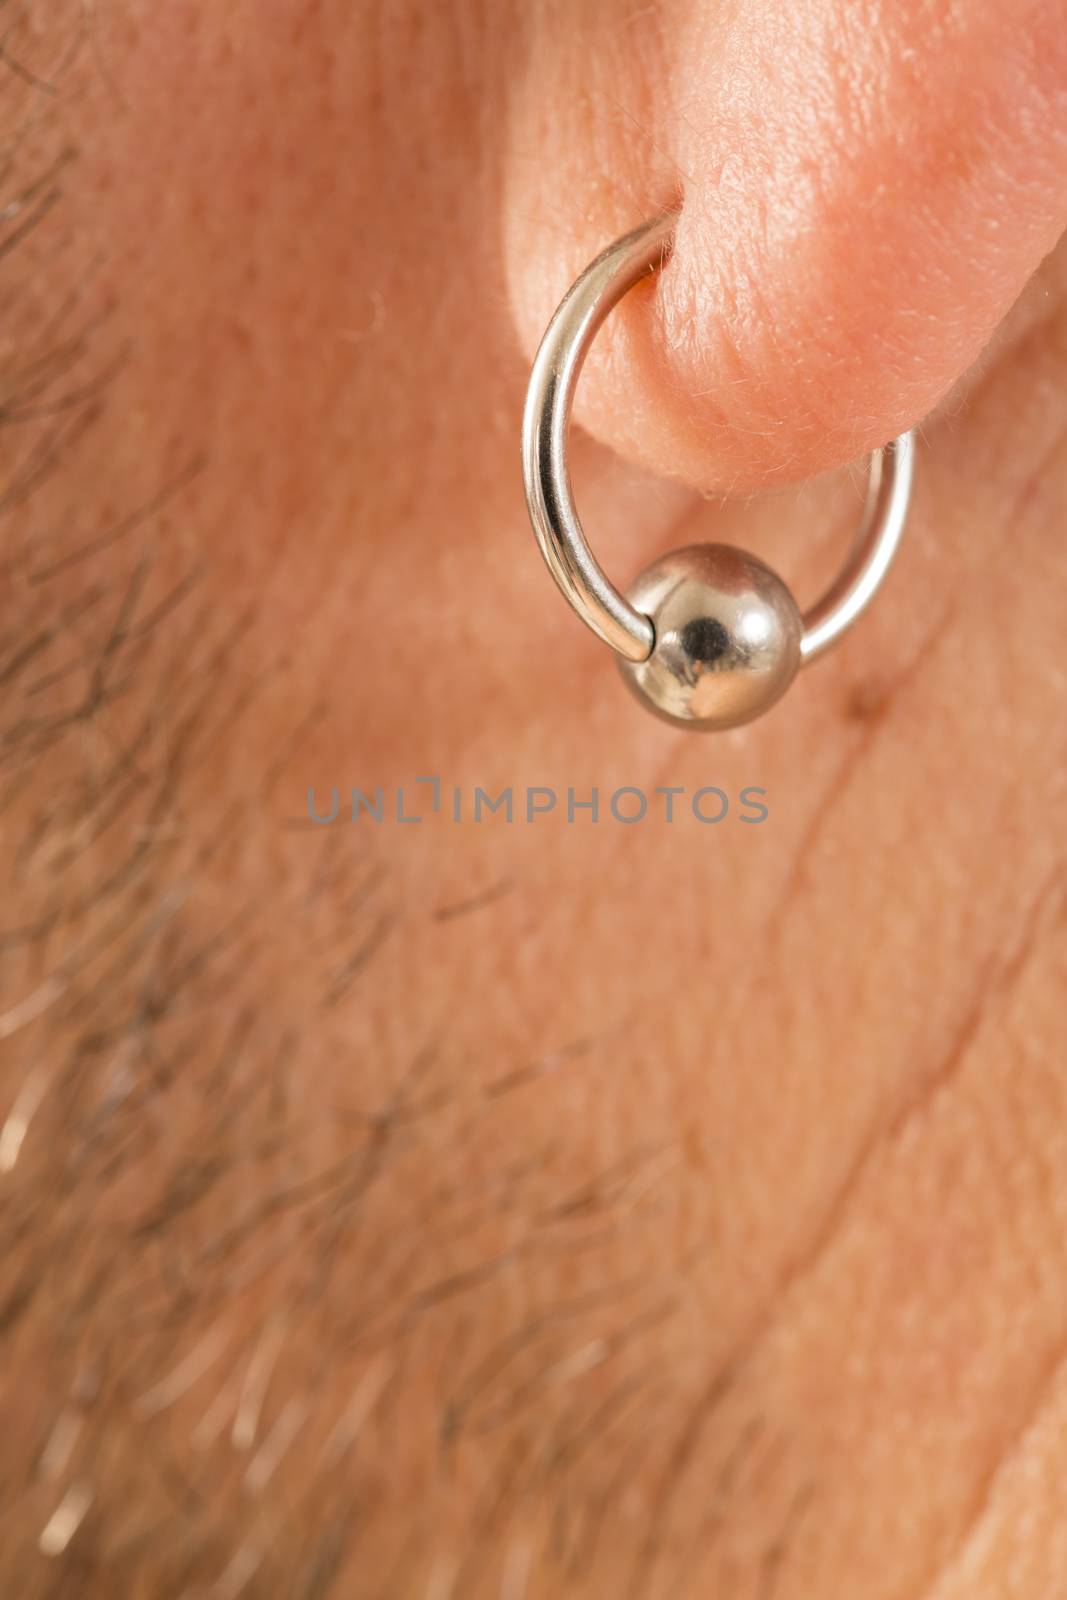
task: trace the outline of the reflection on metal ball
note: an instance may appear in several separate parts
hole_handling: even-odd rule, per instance
[[[650,619],[656,635],[651,655],[643,662],[618,661],[622,676],[634,694],[660,717],[695,730],[720,730],[744,724],[769,708],[786,691],[799,666],[803,621],[789,589],[770,568],[754,557],[730,545],[700,545],[673,552],[647,568],[628,592],[628,600]]]

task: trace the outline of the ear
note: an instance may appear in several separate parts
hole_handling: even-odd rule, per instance
[[[641,464],[704,488],[733,488],[801,477],[858,456],[925,417],[974,359],[1067,222],[1067,20],[1061,0],[673,0],[632,10],[627,24],[616,5],[533,6],[508,148],[506,250],[509,285],[521,338],[528,355],[573,276],[612,238],[665,206],[680,204],[674,253],[656,283],[632,292],[598,340],[579,394],[579,421]]]

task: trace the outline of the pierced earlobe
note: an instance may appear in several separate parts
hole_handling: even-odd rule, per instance
[[[568,467],[568,439],[571,408],[582,365],[597,331],[612,308],[635,283],[660,268],[670,251],[674,216],[668,213],[623,236],[595,259],[569,290],[549,324],[533,364],[523,421],[522,454],[527,506],[541,552],[561,592],[584,622],[616,652],[624,680],[645,706],[664,719],[695,730],[712,731],[743,725],[771,707],[785,692],[799,668],[827,650],[850,627],[876,594],[894,557],[906,520],[913,476],[914,434],[906,433],[872,454],[866,507],[851,554],[831,587],[804,615],[785,583],[757,558],[728,545],[695,546],[668,555],[645,570],[624,598],[604,573],[588,545],[573,500]]]

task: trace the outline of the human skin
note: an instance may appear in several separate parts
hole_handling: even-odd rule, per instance
[[[1064,1085],[1067,253],[1067,36],[1061,3],[489,3],[35,4],[0,21],[2,467],[0,901],[0,1590],[6,1595],[712,1600],[1027,1600],[1067,1592],[1062,1486],[1067,1460],[1067,1089]],[[526,524],[516,466],[524,376],[545,319],[578,269],[615,234],[681,201],[676,250],[661,279],[635,290],[604,331],[581,386],[574,478],[601,560],[622,579],[672,546],[718,538],[754,549],[808,599],[835,566],[860,503],[852,458],[922,419],[915,509],[897,567],[863,623],[762,721],[723,737],[686,736],[644,715],[552,587]],[[425,774],[452,789],[601,791],[602,818],[314,824],[307,790],[401,788],[426,812]],[[765,790],[766,822],[612,821],[606,799],[618,786]]]

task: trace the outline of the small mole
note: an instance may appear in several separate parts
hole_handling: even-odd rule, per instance
[[[887,698],[887,692],[884,685],[873,679],[865,679],[852,684],[846,694],[844,710],[847,720],[864,722],[877,718],[883,711]]]

